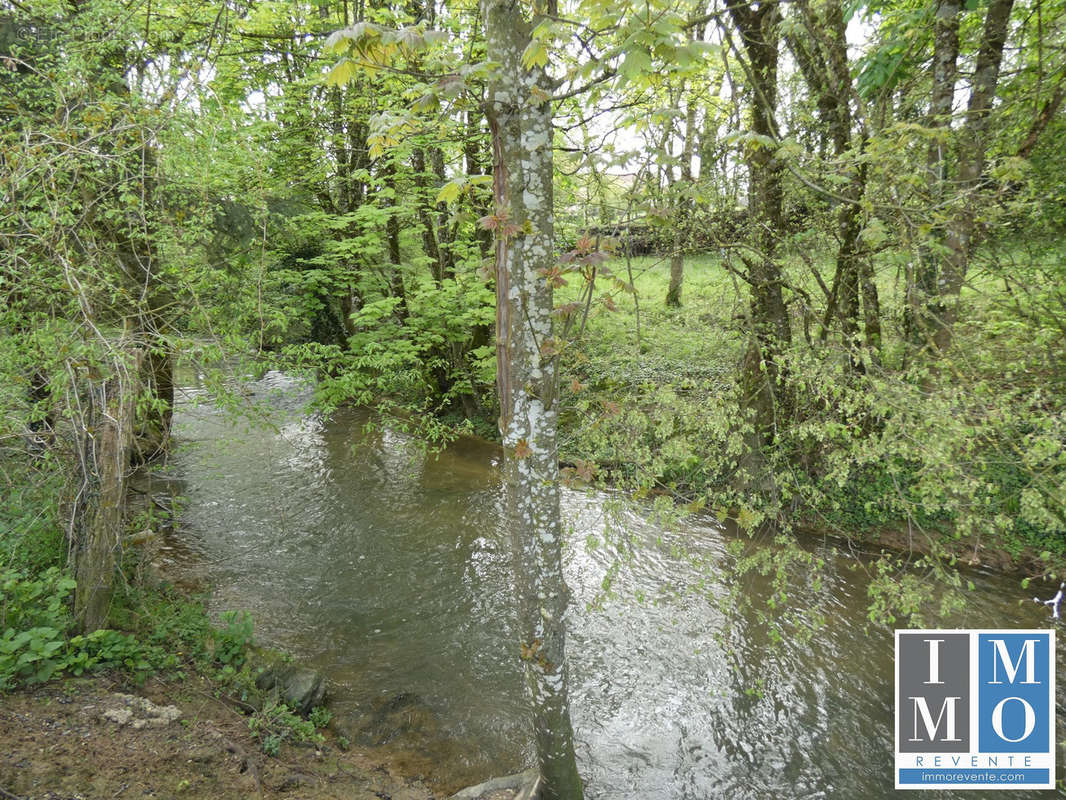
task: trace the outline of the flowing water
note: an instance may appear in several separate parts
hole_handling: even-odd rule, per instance
[[[330,675],[335,690],[333,707],[358,746],[378,746],[402,767],[424,772],[441,787],[454,787],[525,767],[531,757],[514,631],[508,533],[500,528],[502,501],[498,451],[486,442],[460,441],[435,458],[385,426],[366,432],[367,412],[344,410],[326,419],[301,411],[307,391],[291,379],[272,372],[247,390],[272,408],[273,429],[230,420],[212,407],[196,385],[187,386],[176,417],[177,469],[186,499],[170,556],[205,577],[213,587],[213,609],[248,609],[255,618],[258,640],[287,650]],[[688,519],[664,529],[648,521],[646,511],[601,494],[564,490],[562,511],[571,531],[565,554],[566,579],[574,595],[567,640],[572,673],[572,711],[581,770],[589,799],[872,798],[892,796],[893,644],[891,630],[867,624],[867,577],[862,562],[810,541],[827,559],[822,582],[799,579],[791,589],[789,611],[796,616],[823,616],[827,624],[810,638],[790,637],[772,648],[766,624],[753,609],[722,602],[731,588],[755,595],[767,589],[755,579],[737,577],[727,547],[730,536],[706,519]],[[977,572],[967,608],[944,623],[965,627],[1044,627],[1048,612],[1025,599],[1016,578]],[[613,596],[595,605],[608,571],[613,575]],[[620,539],[637,545],[617,569]]]

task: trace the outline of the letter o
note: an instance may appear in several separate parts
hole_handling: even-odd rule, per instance
[[[998,737],[1005,741],[1013,743],[1023,741],[1032,733],[1036,723],[1035,711],[1027,701],[1018,697],[1008,697],[997,703],[992,712],[991,720],[993,728]],[[1025,731],[1020,737],[1014,738],[1008,737],[1003,730],[1003,708],[1006,703],[1013,700],[1022,703],[1024,707],[1025,719]]]

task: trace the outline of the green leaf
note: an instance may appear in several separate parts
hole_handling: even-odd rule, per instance
[[[355,71],[355,65],[350,59],[342,59],[325,75],[325,82],[330,85],[339,86],[346,84],[350,81]]]
[[[450,203],[455,201],[460,195],[464,187],[466,181],[465,176],[450,180],[442,186],[436,198],[436,203]]]
[[[529,69],[536,67],[544,67],[548,61],[548,53],[543,43],[537,40],[533,40],[526,46],[521,58],[523,66]]]
[[[628,52],[619,70],[620,75],[628,81],[632,80],[643,75],[651,70],[651,61],[650,54],[642,48],[635,48]]]

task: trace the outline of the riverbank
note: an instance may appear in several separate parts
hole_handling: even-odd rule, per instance
[[[133,521],[123,560],[123,578],[117,583],[107,629],[81,636],[71,611],[74,581],[62,567],[66,539],[58,518],[61,481],[50,462],[33,462],[22,474],[32,477],[4,493],[0,508],[0,554],[0,798],[56,800],[145,796],[202,798],[275,797],[423,800],[455,788],[400,775],[382,754],[371,755],[353,738],[328,728],[329,712],[308,708],[310,720],[288,713],[265,687],[255,687],[260,668],[283,657],[253,647],[251,619],[234,611],[213,622],[201,597],[177,590],[161,556],[172,530],[173,488],[165,480],[157,487],[139,477],[132,488],[129,517]],[[8,458],[6,476],[18,475],[17,462]]]
[[[326,729],[320,744],[300,746],[282,743],[276,756],[264,755],[245,715],[221,698],[219,686],[202,675],[190,675],[178,681],[154,676],[142,686],[131,686],[122,674],[110,673],[82,678],[69,677],[5,696],[0,704],[0,797],[24,800],[71,800],[83,798],[163,797],[214,800],[221,798],[300,798],[304,800],[428,800],[442,796],[420,780],[396,775],[376,757],[356,747],[348,749],[336,734]],[[169,709],[167,714],[145,716],[146,724],[138,725],[137,715],[122,725],[123,711],[131,705],[128,696],[148,699],[155,709]]]
[[[224,422],[207,408],[187,440],[200,443],[181,455],[188,499],[182,509],[184,537],[211,569],[200,577],[223,588],[214,608],[249,608],[268,639],[312,662],[352,696],[345,734],[327,733],[326,744],[343,754],[338,737],[344,734],[373,770],[382,764],[395,775],[420,776],[431,796],[442,797],[435,783],[455,779],[455,765],[480,757],[479,776],[518,768],[489,751],[505,739],[521,739],[520,685],[510,692],[507,617],[509,558],[491,521],[497,518],[497,452],[481,443],[463,442],[440,456],[427,456],[386,431],[367,435],[363,417],[346,410],[307,429],[298,410],[267,436],[258,430],[217,436]],[[754,572],[739,577],[729,551],[737,540],[699,514],[660,525],[634,509],[619,509],[618,523],[634,536],[633,561],[615,574],[610,546],[586,547],[587,534],[603,535],[606,496],[563,491],[563,505],[575,525],[575,546],[568,549],[567,576],[575,595],[571,635],[579,723],[592,742],[587,778],[603,797],[701,797],[725,791],[741,798],[791,796],[829,786],[878,798],[881,777],[876,770],[856,775],[837,769],[842,747],[856,763],[890,750],[890,711],[878,703],[891,671],[891,639],[867,624],[868,577],[832,555],[814,586],[801,577],[790,591],[790,607],[801,614],[831,611],[834,623],[820,631],[816,649],[786,637],[777,656],[796,665],[794,682],[757,656],[735,664],[713,643],[727,624],[742,634],[746,653],[756,653],[764,641],[765,617],[714,601],[738,583],[750,597],[766,597],[773,587]],[[203,610],[142,596],[128,598],[113,624],[182,657],[167,669],[203,675],[190,664],[193,652],[212,676],[225,671],[238,645],[250,636],[238,617],[223,616],[215,632],[202,629]],[[265,743],[246,729],[253,718],[230,708],[237,743],[278,795],[292,772],[307,772],[330,791],[347,779],[339,770],[319,772],[333,751],[280,743],[276,763],[257,749]],[[980,575],[964,622],[972,626],[1034,627],[1046,619],[1047,610],[1015,603],[1016,582]],[[61,695],[49,695],[35,712],[42,721],[23,758],[34,769],[49,761],[50,735],[87,724],[77,718],[49,723]],[[765,760],[795,765],[771,785],[753,784],[751,764],[722,745],[763,736]],[[793,708],[788,718],[763,725],[757,712],[761,702]],[[609,573],[619,602],[587,613]],[[71,797],[59,774],[55,789],[30,786],[18,797]],[[168,741],[147,741],[145,761],[164,751],[175,762],[193,757],[164,749]],[[65,763],[68,771],[107,756],[81,752]],[[235,772],[230,753],[202,769]],[[110,739],[111,730],[94,724],[84,729],[96,740]],[[216,697],[216,684],[189,699],[196,704]],[[399,758],[402,749],[423,751],[421,764]],[[223,693],[240,699],[242,690],[222,676]],[[381,722],[360,742],[364,716]],[[154,703],[184,706],[171,695],[151,695]],[[235,783],[215,796],[249,796]],[[754,684],[768,686],[758,698],[740,689]],[[692,747],[673,749],[680,729]],[[818,716],[827,704],[838,710],[831,721]],[[663,585],[695,590],[664,595]],[[807,743],[812,718],[820,735]],[[675,702],[670,715],[650,712]],[[142,569],[149,585],[163,578]],[[160,796],[196,796],[158,789]],[[314,796],[297,787],[288,796]],[[834,742],[828,754],[817,742]],[[141,563],[154,560],[141,549]]]

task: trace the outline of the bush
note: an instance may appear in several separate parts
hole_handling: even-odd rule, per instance
[[[0,567],[7,566],[35,574],[48,568],[61,566],[65,562],[67,547],[65,532],[59,523],[58,502],[64,491],[64,479],[55,458],[47,457],[32,459],[20,454],[16,457],[4,460],[0,468]]]
[[[132,633],[103,628],[83,635],[71,635],[74,622],[70,609],[75,580],[53,566],[36,577],[13,569],[0,570],[0,691],[43,682],[64,672],[74,675],[105,669],[121,669],[139,683],[156,671],[177,669],[187,663],[229,675],[243,664],[252,641],[252,620],[248,615],[235,612],[225,615],[223,628],[213,627],[202,605],[171,592],[133,592],[124,596],[113,617],[132,628]]]

